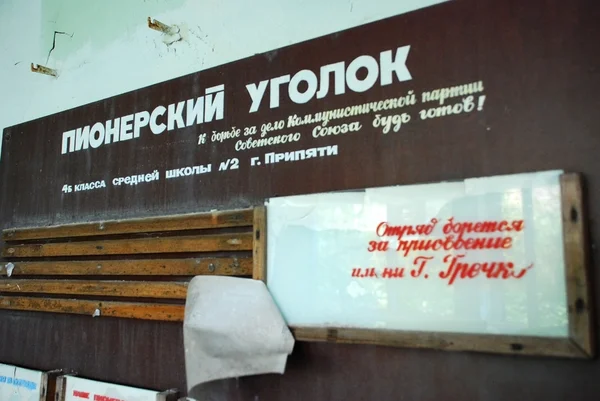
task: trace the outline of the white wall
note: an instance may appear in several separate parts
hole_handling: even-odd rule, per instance
[[[441,2],[446,0],[138,0],[0,0],[0,91],[2,98],[0,113],[0,130],[10,126],[180,76],[274,49]],[[167,46],[162,41],[161,33],[147,28],[146,18],[150,16],[166,23],[187,27],[189,33],[184,40]],[[60,75],[56,78],[30,72],[31,62],[57,69]],[[49,54],[55,37],[55,49]],[[55,35],[54,30],[68,33]]]

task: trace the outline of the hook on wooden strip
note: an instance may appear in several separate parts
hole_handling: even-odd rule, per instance
[[[58,77],[58,71],[38,64],[31,63],[31,71],[33,72],[51,76],[56,77]]]

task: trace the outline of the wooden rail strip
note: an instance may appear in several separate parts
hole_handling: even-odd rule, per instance
[[[34,280],[28,279],[24,280],[4,279],[0,279],[0,292],[48,294],[102,296],[145,298],[176,299],[186,299],[188,283],[184,282],[155,282],[133,281],[113,281],[91,280]]]
[[[254,280],[260,280],[266,283],[266,262],[267,254],[266,247],[267,217],[266,208],[264,207],[258,207],[254,209],[253,240],[253,271],[252,275]]]
[[[13,241],[58,238],[75,237],[153,232],[176,231],[199,229],[239,227],[252,226],[253,220],[253,209],[242,209],[244,210],[224,211],[209,213],[191,214],[141,219],[119,220],[56,226],[4,229],[2,234],[5,241]]]
[[[83,276],[87,275],[100,276],[104,275],[127,276],[185,276],[208,275],[219,275],[250,276],[253,272],[253,265],[252,258],[248,257],[238,258],[225,257],[221,258],[201,258],[167,259],[114,260],[78,261],[40,261],[12,262],[11,276]],[[8,271],[4,263],[0,267],[0,276],[7,276]]]
[[[380,345],[411,348],[425,348],[449,351],[463,351],[488,352],[517,355],[543,355],[570,358],[580,357],[584,356],[578,346],[568,338],[537,337],[525,336],[493,335],[453,333],[419,332],[345,328],[295,327],[289,327],[297,341],[318,341],[335,343]]]
[[[249,251],[253,249],[252,233],[242,233],[238,234],[225,234],[217,235],[145,238],[138,239],[91,241],[64,243],[34,244],[6,245],[2,251],[2,257],[42,257],[116,255],[197,252],[235,251]]]
[[[563,226],[564,250],[566,269],[565,275],[567,288],[567,296],[570,339],[589,357],[593,357],[596,352],[596,346],[594,342],[594,325],[592,320],[593,304],[590,287],[588,246],[589,242],[586,224],[587,219],[583,193],[583,184],[581,175],[572,173],[561,175],[561,201]]]
[[[128,318],[136,319],[183,322],[185,306],[182,305],[117,302],[92,301],[82,300],[37,298],[4,296],[0,296],[0,309],[60,313],[86,315],[90,316]]]

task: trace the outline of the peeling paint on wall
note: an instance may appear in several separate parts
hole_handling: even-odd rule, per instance
[[[136,27],[143,26],[148,15],[159,15],[170,10],[176,10],[184,5],[185,0],[136,1],[106,0],[99,2],[83,2],[79,0],[43,0],[42,5],[42,41],[49,49],[52,45],[54,31],[77,33],[70,41],[61,41],[53,53],[53,60],[64,60],[85,46],[89,46],[96,52],[100,52],[116,41],[126,40],[128,35],[134,33]]]

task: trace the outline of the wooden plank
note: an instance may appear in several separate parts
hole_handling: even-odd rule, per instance
[[[252,250],[252,233],[230,234],[197,236],[163,237],[116,240],[88,241],[61,243],[37,244],[5,245],[2,252],[3,257],[39,257],[117,255],[193,252],[236,251]]]
[[[184,305],[179,305],[148,303],[109,302],[65,299],[56,299],[6,296],[0,296],[0,309],[74,314],[91,316],[127,318],[137,319],[167,321],[182,322],[184,317]]]
[[[470,334],[454,333],[417,332],[402,331],[339,328],[292,327],[291,329],[297,341],[319,341],[336,343],[382,345],[387,346],[411,348],[424,348],[448,351],[466,351],[520,355],[542,355],[569,358],[581,358],[585,356],[568,338],[538,337]]]
[[[267,244],[266,211],[266,207],[262,206],[254,208],[253,239],[253,279],[262,281],[266,283],[266,248]]]
[[[174,299],[186,299],[188,283],[184,282],[165,282],[123,281],[81,280],[25,280],[3,279],[0,282],[0,292],[21,293],[59,294],[66,295],[106,296],[121,297],[151,298]]]
[[[221,258],[201,258],[167,259],[117,260],[75,261],[42,261],[12,262],[13,266],[10,276],[50,276],[89,275],[100,276],[104,275],[145,276],[167,275],[172,276],[221,275],[250,276],[253,270],[252,258],[248,257],[240,258],[225,257]],[[0,266],[0,276],[7,276],[7,270],[4,264]]]
[[[569,332],[571,340],[590,358],[594,356],[595,352],[593,329],[591,320],[592,310],[591,292],[590,288],[588,264],[588,246],[586,226],[586,216],[584,208],[582,185],[582,177],[577,174],[562,174],[561,180],[562,217],[566,271],[567,296],[569,323]]]
[[[252,209],[242,209],[244,210],[223,211],[208,213],[179,215],[140,219],[105,221],[90,223],[55,226],[4,229],[2,234],[5,241],[16,241],[55,238],[66,238],[105,235],[150,232],[160,232],[215,228],[238,227],[251,226],[253,217]]]

